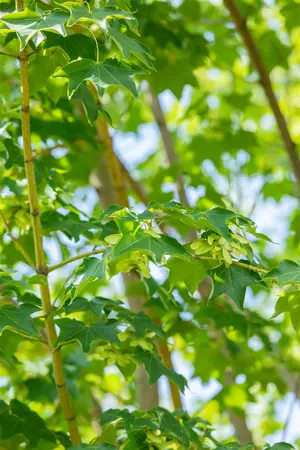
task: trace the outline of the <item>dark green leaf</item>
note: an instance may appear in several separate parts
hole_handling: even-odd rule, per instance
[[[119,343],[119,340],[117,336],[117,328],[119,323],[115,321],[107,321],[109,322],[100,321],[89,326],[85,325],[83,322],[72,319],[65,318],[54,321],[60,327],[60,333],[55,343],[55,348],[72,341],[76,341],[80,343],[84,352],[88,352],[93,341],[100,340],[105,340],[110,342]]]
[[[99,280],[105,279],[105,263],[103,258],[91,257],[84,258],[83,262],[77,267],[75,274],[75,282],[82,282],[89,279],[94,280],[98,279]]]
[[[135,330],[136,338],[142,338],[146,332],[154,332],[158,336],[164,339],[166,338],[165,334],[161,327],[157,325],[143,312],[139,312],[132,315],[120,313],[120,317],[124,316],[126,320],[131,323]]]
[[[2,414],[0,414],[0,441],[7,439],[17,434],[21,434],[25,436],[34,447],[38,444],[41,439],[56,443],[55,434],[47,429],[45,423],[38,414],[32,411],[24,404],[16,400],[12,400],[8,409]]]
[[[211,302],[221,295],[225,294],[232,298],[239,308],[243,309],[244,300],[246,291],[246,287],[261,283],[262,281],[258,273],[254,272],[243,267],[232,265],[228,268],[222,265],[214,269],[210,272],[213,282],[213,288],[209,300]]]
[[[81,297],[76,297],[71,304],[65,305],[65,310],[68,315],[75,312],[83,311],[87,311],[93,313],[96,317],[101,317],[105,309],[112,310],[119,305],[123,303],[115,299],[115,301],[107,298],[101,297],[95,297],[89,300],[85,298]]]
[[[5,305],[0,307],[0,334],[6,329],[10,329],[15,332],[38,338],[40,335],[33,322],[31,315],[40,309],[36,306],[28,304],[22,304],[21,306],[17,307],[10,305]]]
[[[69,97],[71,98],[84,81],[91,81],[96,88],[99,96],[102,96],[106,87],[114,85],[123,87],[129,90],[133,95],[137,97],[137,91],[132,76],[141,72],[140,69],[118,61],[114,59],[107,59],[102,64],[89,59],[80,59],[82,60],[73,61],[62,68],[53,76],[58,77],[62,77],[68,79],[69,83]]]
[[[106,443],[101,443],[99,444],[94,445],[88,444],[82,444],[77,446],[73,446],[68,450],[116,450],[116,447],[110,444]]]
[[[183,246],[175,239],[168,236],[163,235],[159,238],[152,237],[151,235],[147,234],[140,229],[136,234],[132,234],[124,235],[121,239],[116,245],[113,249],[113,256],[116,257],[134,250],[143,250],[149,254],[156,261],[160,262],[162,258],[165,254],[174,255],[187,255],[187,253]]]
[[[153,69],[153,60],[155,59],[150,53],[149,49],[141,43],[136,40],[129,37],[125,34],[113,28],[110,28],[109,34],[116,43],[125,59],[129,59],[131,54],[135,55],[139,59],[147,65],[151,69]]]
[[[54,231],[58,230],[64,232],[70,239],[74,238],[77,242],[80,238],[80,234],[86,234],[91,237],[91,233],[88,232],[94,228],[95,228],[94,224],[88,221],[80,220],[79,216],[73,212],[69,212],[67,215],[63,215],[55,211],[48,211],[43,213],[41,217],[42,225],[45,230]]]
[[[140,348],[138,348],[134,356],[137,360],[144,364],[146,370],[148,374],[150,384],[154,384],[160,377],[164,375],[171,381],[178,386],[182,393],[184,389],[187,384],[185,378],[181,375],[177,373],[172,369],[165,367],[159,358],[159,357],[148,351],[145,351]]]
[[[300,284],[300,265],[293,261],[289,260],[284,260],[280,262],[278,267],[273,269],[265,275],[265,278],[278,278],[278,285],[295,284]]]
[[[177,283],[184,282],[188,290],[193,294],[199,285],[207,275],[207,272],[212,268],[212,264],[210,264],[210,261],[191,261],[178,258],[169,258],[167,264],[170,271],[170,287],[173,288]]]
[[[101,21],[107,19],[114,19],[112,18],[121,19],[125,19],[128,24],[135,28],[136,26],[136,19],[129,13],[125,11],[108,7],[91,9],[90,5],[88,3],[86,7],[81,5],[75,2],[66,2],[62,5],[69,9],[71,13],[70,18],[68,22],[68,26],[73,26],[78,20],[83,19],[88,19],[97,21]]]
[[[64,25],[68,18],[68,14],[62,10],[54,9],[49,14],[41,15],[33,11],[27,10],[20,12],[16,12],[2,16],[1,21],[3,21],[9,30],[16,32],[21,44],[21,49],[24,49],[26,45],[36,34],[45,30],[56,32],[65,37],[66,33]]]

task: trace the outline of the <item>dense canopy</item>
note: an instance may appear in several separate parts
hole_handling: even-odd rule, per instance
[[[99,0],[86,1],[0,0],[0,233],[0,450],[209,450],[287,450],[299,447],[300,347],[300,156],[300,46],[300,4],[291,0]]]

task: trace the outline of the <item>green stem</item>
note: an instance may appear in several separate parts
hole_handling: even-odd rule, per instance
[[[8,53],[1,51],[0,50],[0,55],[3,56],[9,57],[15,59],[19,59],[18,55],[16,55]]]
[[[33,158],[31,146],[30,115],[30,102],[27,49],[26,48],[20,52],[21,96],[21,113],[22,131],[24,154],[24,159],[28,190],[29,202],[34,242],[36,269],[37,273],[47,274],[47,268],[45,264],[45,260],[43,246],[43,239],[38,198]],[[47,336],[49,347],[52,353],[54,375],[60,401],[65,419],[67,422],[70,435],[73,445],[79,445],[81,441],[74,412],[67,389],[61,354],[59,349],[54,349],[54,344],[57,338],[55,327],[51,313],[52,309],[50,297],[50,292],[48,283],[40,286],[43,311],[45,317]],[[16,0],[16,6],[17,10],[24,10],[24,0]]]
[[[230,264],[237,266],[242,267],[257,273],[266,273],[270,272],[268,270],[258,266],[254,266],[246,263],[243,263],[238,261],[234,261]],[[201,260],[210,260],[219,262],[223,262],[226,260],[222,259],[217,259],[209,256],[193,255],[194,258]]]
[[[93,250],[89,252],[84,253],[70,258],[55,265],[51,266],[50,265],[47,269],[47,273],[49,273],[68,264],[83,258],[93,255],[97,254],[104,253],[105,249],[99,249],[97,250]]]

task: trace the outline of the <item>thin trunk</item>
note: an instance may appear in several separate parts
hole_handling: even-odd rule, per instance
[[[270,77],[261,55],[257,46],[247,26],[246,18],[242,16],[237,5],[235,4],[234,0],[224,0],[224,4],[229,11],[238,31],[240,34],[243,40],[253,64],[259,75],[261,84],[264,90],[276,120],[277,124],[284,146],[289,158],[291,167],[294,173],[298,188],[300,185],[300,160],[296,145],[293,141],[289,132],[286,120],[281,110],[274,92]]]
[[[164,146],[165,151],[170,165],[178,163],[178,159],[170,131],[169,131],[161,105],[157,96],[154,92],[150,90],[149,95],[151,108],[158,127],[160,131]],[[228,412],[231,422],[235,428],[237,437],[240,439],[241,443],[246,444],[252,440],[252,435],[247,426],[245,418],[236,414],[235,411],[229,408]],[[177,181],[178,195],[182,204],[188,208],[190,205],[186,193],[183,176],[179,174]],[[203,300],[208,300],[211,290],[211,282],[209,278],[207,278],[198,286],[198,290]],[[231,368],[224,377],[224,384],[227,386],[234,383],[234,381]],[[195,240],[197,237],[197,233],[194,229],[188,236],[190,240]]]
[[[246,420],[244,415],[240,415],[235,412],[232,408],[228,408],[228,412],[229,418],[234,427],[236,431],[236,435],[241,444],[246,444],[253,441],[253,436],[247,425]],[[234,385],[234,379],[233,375],[232,368],[227,368],[224,374],[224,384],[226,387]]]
[[[150,104],[155,121],[160,131],[167,159],[170,166],[178,165],[180,161],[174,147],[172,136],[167,126],[166,120],[158,98],[156,94],[150,89],[148,92],[149,104]],[[187,206],[189,205],[185,187],[184,178],[182,174],[178,174],[176,181],[178,196],[180,201],[182,205]]]
[[[35,175],[34,164],[31,147],[30,114],[30,103],[27,50],[25,49],[20,52],[21,91],[21,112],[22,132],[24,152],[24,161],[27,181],[32,228],[33,232],[35,254],[36,272],[39,274],[47,275],[43,246],[43,239],[38,198]],[[40,287],[43,311],[45,318],[48,343],[52,353],[54,375],[60,401],[73,445],[79,445],[81,441],[74,412],[69,395],[67,390],[63,366],[60,349],[52,349],[57,337],[54,322],[51,316],[52,308],[48,283]],[[24,10],[24,4],[23,0],[16,0],[16,8],[20,11]]]
[[[92,179],[94,186],[98,186],[98,191],[102,207],[105,208],[114,202],[124,206],[128,206],[128,198],[120,163],[113,149],[113,143],[106,124],[102,119],[98,119],[96,125],[98,139],[103,143],[104,151],[100,152],[100,166],[98,172],[93,172]],[[145,409],[150,409],[159,405],[158,389],[158,385],[149,386],[147,372],[143,366],[139,366],[137,370],[137,394],[140,408]],[[134,296],[128,295],[128,302],[131,310],[135,312],[139,312],[143,310],[143,298],[135,295]],[[123,278],[125,286],[130,283],[138,281],[134,275],[130,274],[124,274]]]

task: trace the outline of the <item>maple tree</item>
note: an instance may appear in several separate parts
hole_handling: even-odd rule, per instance
[[[300,166],[297,117],[299,80],[294,71],[298,63],[297,32],[297,6],[288,0],[279,3],[224,0],[224,7],[217,2],[189,0],[181,2],[109,0],[84,2],[59,1],[11,0],[0,2],[1,114],[0,123],[1,181],[0,228],[2,235],[0,263],[0,391],[0,449],[65,450],[101,450],[262,449],[285,450],[296,448],[285,440],[291,413],[283,424],[275,416],[276,402],[292,391],[298,399],[300,306],[299,223]],[[269,199],[275,204],[290,203],[287,238],[280,241],[280,250],[254,223],[256,208],[263,213]],[[195,380],[205,384],[214,379],[222,388],[208,401],[185,406],[184,399]],[[138,156],[140,136],[149,124],[152,129],[151,151]],[[161,101],[166,92],[172,93],[172,104],[167,113]],[[278,443],[270,444],[269,435],[283,429],[282,436]],[[251,406],[258,406],[257,423],[251,421]],[[192,376],[184,377],[184,367],[192,367]],[[129,159],[139,156],[134,167]]]

